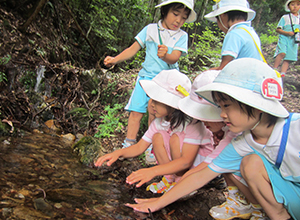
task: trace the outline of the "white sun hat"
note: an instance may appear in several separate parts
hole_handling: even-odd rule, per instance
[[[256,13],[254,10],[250,9],[249,2],[248,4],[247,0],[220,0],[214,5],[213,6],[213,11],[206,15],[204,17],[209,20],[215,22],[217,22],[217,18],[216,17],[229,11],[231,11],[236,10],[245,12],[248,14],[247,21],[252,21],[255,17]]]
[[[148,96],[152,99],[172,107],[178,110],[178,102],[183,98],[189,95],[191,88],[191,82],[189,78],[184,74],[175,69],[169,70],[163,70],[156,76],[151,80],[141,80],[139,81],[142,87]]]
[[[159,4],[155,6],[155,8],[159,8],[166,5],[173,3],[181,3],[191,10],[191,12],[189,16],[186,21],[188,23],[194,22],[196,20],[197,16],[196,12],[194,10],[194,1],[192,0],[161,0],[163,1]]]
[[[219,73],[221,71],[217,70],[208,70],[198,75],[195,79],[192,85],[192,88],[189,96],[184,98],[179,101],[179,109],[186,114],[195,119],[202,120],[200,121],[219,122],[224,120],[220,117],[221,109],[202,98],[198,96],[195,92],[195,91],[203,86],[204,86],[213,82],[213,81]]]
[[[290,2],[295,1],[297,0],[287,0],[285,4],[285,10],[286,12],[290,12],[290,10],[288,6]]]
[[[213,103],[214,103],[212,96],[212,91],[215,91],[227,94],[238,101],[252,107],[277,117],[284,118],[289,116],[288,112],[280,102],[283,95],[282,82],[281,84],[280,74],[265,63],[256,59],[250,58],[240,58],[242,59],[237,59],[227,64],[212,83],[202,87],[195,91],[198,95]]]

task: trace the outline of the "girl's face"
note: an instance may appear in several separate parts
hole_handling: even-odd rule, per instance
[[[211,122],[203,121],[203,122],[207,129],[209,129],[211,132],[216,133],[222,130],[222,129],[225,125],[225,123],[223,122]]]
[[[177,9],[171,8],[168,13],[166,17],[163,19],[162,24],[163,27],[170,30],[176,30],[180,29],[187,19],[188,17],[188,12],[184,9],[186,8],[181,8]]]
[[[290,2],[288,6],[292,14],[298,15],[298,11],[300,10],[300,2],[298,1],[293,1],[291,2]]]
[[[153,100],[151,102],[151,107],[153,108],[154,114],[156,118],[160,118],[165,117],[171,114],[173,108],[170,107],[160,102]]]
[[[252,129],[256,123],[260,120],[260,115],[261,111],[254,109],[253,113],[253,117],[248,116],[248,114],[244,111],[243,110],[237,102],[234,102],[230,100],[218,100],[218,97],[216,97],[219,105],[221,109],[222,110],[220,115],[224,120],[225,123],[229,128],[232,132],[239,133],[248,130]]]

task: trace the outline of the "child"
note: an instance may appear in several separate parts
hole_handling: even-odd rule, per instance
[[[138,211],[148,212],[148,208],[153,212],[175,201],[185,195],[204,185],[221,173],[227,173],[240,172],[243,181],[238,181],[234,178],[231,178],[250,202],[253,210],[251,219],[267,219],[265,213],[272,219],[300,219],[300,169],[299,146],[300,138],[299,134],[300,120],[300,114],[296,113],[290,117],[288,112],[280,102],[283,93],[282,86],[278,81],[277,73],[265,63],[252,58],[243,58],[231,62],[222,70],[213,83],[206,85],[195,92],[212,103],[216,102],[221,108],[221,116],[231,132],[244,132],[232,140],[212,163],[205,168],[184,178],[168,192],[154,202],[149,201],[139,204],[126,204]],[[280,146],[284,146],[285,141],[281,144],[282,135],[287,117],[291,118],[289,135],[287,141],[287,146],[284,153],[278,154]]]
[[[222,58],[220,66],[212,69],[221,70],[232,60],[246,57],[255,58],[259,60],[263,60],[261,52],[261,46],[259,37],[251,26],[250,22],[254,19],[256,12],[249,8],[248,0],[221,0],[213,6],[213,11],[206,15],[205,14],[205,18],[209,20],[217,23],[220,30],[226,34],[223,42],[221,54]]]
[[[132,93],[131,97],[125,109],[130,112],[128,123],[127,134],[125,141],[124,139],[123,147],[127,147],[136,143],[136,139],[142,117],[145,112],[146,114],[149,98],[141,87],[139,83],[140,80],[150,80],[163,70],[172,69],[178,69],[178,64],[177,62],[181,56],[187,54],[188,44],[188,34],[180,29],[185,22],[193,22],[196,18],[196,14],[193,9],[194,4],[193,0],[165,0],[160,4],[155,7],[157,8],[161,8],[161,20],[156,24],[150,24],[144,28],[135,38],[136,41],[128,48],[115,57],[107,56],[104,61],[104,64],[109,67],[131,58],[142,48],[146,48],[146,57],[138,76],[135,88]],[[154,118],[154,117],[150,107],[149,110],[149,117],[148,126]]]
[[[126,158],[138,156],[143,153],[149,146],[152,143],[156,159],[159,165],[154,166],[149,168],[141,169],[132,173],[127,177],[126,182],[130,184],[137,183],[136,187],[139,187],[152,179],[156,176],[164,175],[162,181],[150,185],[146,188],[155,193],[161,193],[168,189],[174,182],[178,181],[181,175],[191,167],[199,150],[203,156],[209,155],[213,148],[210,142],[210,138],[208,130],[204,127],[203,123],[193,120],[178,109],[178,101],[187,95],[191,88],[191,83],[187,76],[174,69],[172,70],[164,70],[151,80],[141,80],[140,84],[147,94],[152,100],[152,105],[156,118],[151,124],[149,128],[142,138],[138,143],[127,148],[117,150],[98,159],[94,165],[101,166],[106,160],[108,167],[121,156]]]
[[[298,53],[298,43],[295,43],[295,30],[299,30],[300,26],[300,18],[299,14],[300,6],[300,1],[296,0],[287,0],[285,6],[285,10],[290,13],[282,16],[277,26],[276,32],[279,33],[279,38],[274,57],[275,57],[274,68],[277,69],[282,61],[283,60],[280,72],[283,78],[284,77],[289,67],[289,63],[293,61],[297,61]]]

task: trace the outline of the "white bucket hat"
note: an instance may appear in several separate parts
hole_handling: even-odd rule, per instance
[[[287,2],[285,4],[285,10],[286,12],[290,12],[290,10],[288,6],[290,2],[295,1],[297,0],[287,0]]]
[[[194,10],[194,1],[192,0],[161,0],[163,1],[159,4],[155,6],[155,8],[159,8],[165,5],[167,5],[173,3],[181,3],[191,10],[191,12],[189,16],[186,21],[188,23],[194,22],[196,19],[197,15],[195,11]]]
[[[220,117],[221,109],[210,103],[196,94],[195,91],[203,86],[204,86],[213,82],[213,81],[219,73],[221,71],[217,70],[208,70],[198,75],[195,79],[192,86],[191,92],[189,96],[184,98],[179,101],[179,109],[186,114],[193,118],[204,121],[215,122],[219,122],[224,120]]]
[[[212,83],[202,87],[195,91],[198,95],[213,103],[212,91],[216,91],[224,93],[241,102],[247,105],[277,117],[284,118],[288,117],[289,113],[280,102],[283,95],[283,91],[280,76],[277,72],[264,62],[251,58],[241,58],[228,63]]]
[[[178,110],[178,102],[183,98],[189,95],[191,88],[191,82],[189,78],[184,74],[175,69],[169,70],[163,70],[156,76],[151,80],[140,80],[140,84],[148,96],[152,99],[172,107]]]
[[[231,11],[236,10],[245,12],[248,14],[247,21],[252,21],[255,17],[256,13],[254,10],[250,9],[249,2],[248,4],[247,0],[221,0],[214,5],[213,6],[213,11],[206,15],[204,17],[209,20],[214,22],[218,22],[217,21],[216,17],[229,11]]]

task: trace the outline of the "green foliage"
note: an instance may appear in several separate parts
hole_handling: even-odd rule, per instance
[[[11,60],[11,56],[9,55],[7,55],[1,58],[0,59],[0,67],[1,65],[5,65]],[[0,83],[8,80],[7,79],[7,78],[5,73],[1,71],[0,72]]]
[[[151,22],[152,16],[150,9],[154,9],[154,5],[149,5],[149,1],[135,0],[113,0],[115,1],[97,0],[84,1],[76,0],[69,0],[68,4],[75,15],[83,30],[85,30],[89,38],[97,51],[99,51],[99,55],[106,54],[114,55],[114,54],[119,53],[125,48],[131,45],[134,41],[134,37],[146,24]],[[90,49],[89,47],[79,34],[75,33],[73,37],[86,50]]]
[[[278,33],[276,32],[277,24],[275,23],[269,24],[271,23],[267,23],[267,25],[266,23],[267,29],[266,33],[261,33],[260,36],[261,44],[263,45],[267,45],[277,42],[279,37]]]
[[[96,134],[94,136],[98,138],[102,138],[114,136],[114,133],[115,131],[120,132],[123,127],[123,123],[120,120],[119,110],[123,108],[122,104],[115,104],[113,108],[110,107],[110,105],[106,106],[104,110],[104,111],[100,117],[100,118],[102,121],[102,123],[98,126],[98,130]]]
[[[223,38],[223,33],[213,30],[213,28],[207,26],[204,31],[200,34],[192,34],[191,36],[194,40],[193,45],[189,48],[187,57],[182,57],[179,62],[180,67],[180,71],[188,73],[191,65],[193,69],[200,70],[204,70],[203,66],[208,67],[212,67],[220,65],[220,57]]]
[[[20,81],[24,86],[27,90],[33,89],[36,83],[36,73],[33,71],[29,71],[28,69],[28,71],[24,73],[25,74],[21,77]]]

